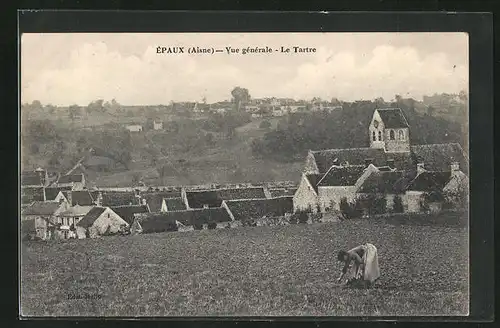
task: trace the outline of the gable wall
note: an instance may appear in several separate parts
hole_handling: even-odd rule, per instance
[[[295,212],[299,210],[306,210],[310,207],[313,212],[317,212],[317,207],[318,199],[316,194],[306,177],[305,174],[303,174],[297,190],[293,197],[293,201],[294,211]]]

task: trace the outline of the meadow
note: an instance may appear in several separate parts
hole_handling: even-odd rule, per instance
[[[406,225],[358,220],[333,223],[320,223],[305,225],[273,226],[163,233],[145,235],[104,237],[95,239],[23,243],[21,251],[21,309],[24,316],[278,316],[421,315],[468,315],[468,241],[466,228],[425,225]],[[369,241],[378,247],[381,277],[370,290],[339,286],[335,283],[342,267],[335,259],[337,250],[350,248]]]

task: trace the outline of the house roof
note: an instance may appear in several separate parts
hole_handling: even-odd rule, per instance
[[[56,200],[55,199],[60,191],[70,191],[72,187],[68,186],[63,186],[65,187],[49,187],[45,188],[45,192],[46,198],[47,201],[54,200]]]
[[[58,215],[62,217],[67,217],[84,216],[95,206],[84,206],[76,205],[69,208],[63,212]]]
[[[282,216],[286,213],[293,213],[293,197],[282,197],[266,199],[236,200],[225,201],[235,220],[257,219],[265,216],[272,217]]]
[[[24,204],[29,204],[33,202],[34,201],[44,201],[44,188],[42,187],[22,187],[21,190],[21,203]]]
[[[26,186],[43,185],[41,177],[37,172],[31,171],[23,171],[21,174],[21,185]]]
[[[333,149],[314,151],[309,151],[313,158],[320,173],[324,173],[333,165],[339,165],[346,161],[351,165],[365,165],[365,159],[371,159],[374,166],[379,167],[388,165],[388,161],[394,160],[394,167],[398,170],[410,170],[416,167],[417,162],[424,162],[427,169],[438,171],[449,171],[451,162],[456,161],[460,163],[460,167],[464,172],[468,172],[468,161],[459,143],[449,143],[447,144],[438,144],[414,145],[410,147],[411,152],[391,153],[386,153],[383,149],[367,148]]]
[[[102,205],[111,207],[114,206],[135,205],[139,205],[139,201],[134,192],[122,191],[102,191]]]
[[[270,193],[272,198],[286,196],[293,196],[297,190],[297,188],[278,188],[276,189],[269,189],[269,193]]]
[[[164,198],[167,208],[168,211],[175,211],[186,210],[186,206],[182,198]]]
[[[339,167],[334,166],[318,181],[318,186],[351,186],[355,185],[357,181],[363,173],[365,169],[365,166],[355,165],[357,166],[353,166]]]
[[[363,182],[359,188],[357,192],[360,193],[376,193],[393,194],[402,192],[401,188],[402,186],[400,181],[402,180],[403,176],[403,171],[381,171],[371,173]]]
[[[317,185],[319,181],[324,175],[325,174],[306,174],[306,178],[314,189],[317,194],[318,190]]]
[[[434,171],[424,171],[416,176],[414,180],[409,183],[407,190],[414,191],[430,192],[435,191],[442,191],[443,189],[451,178],[450,172]]]
[[[81,173],[79,174],[74,174],[64,175],[59,178],[57,182],[58,183],[60,184],[63,183],[82,182],[83,180],[83,174]]]
[[[157,192],[149,192],[143,193],[141,194],[144,199],[146,199],[146,201],[149,206],[151,212],[159,212],[161,208],[163,198],[180,198],[180,192],[172,191],[159,191]]]
[[[148,206],[144,205],[130,205],[132,206],[126,205],[128,206],[123,206],[111,207],[112,210],[128,223],[132,225],[134,218],[134,214],[139,213],[149,213],[149,211]]]
[[[106,209],[106,207],[99,207],[95,206],[75,225],[85,228],[91,227],[94,223]]]
[[[84,206],[85,205],[89,206],[94,204],[94,200],[91,194],[88,190],[81,190],[79,191],[71,191],[71,198],[72,206],[76,205],[77,204]]]
[[[177,221],[185,225],[190,226],[196,224],[202,224],[232,221],[229,215],[225,208],[211,208],[209,209],[201,209],[180,211],[148,213],[135,215],[135,219],[141,226],[144,232],[148,233],[153,232],[162,232],[175,225]]]
[[[387,108],[383,109],[377,109],[378,112],[384,124],[385,128],[408,128],[409,126],[407,121],[401,109],[399,108]]]
[[[25,208],[22,214],[27,215],[52,215],[59,209],[60,205],[58,202],[53,202],[35,201]]]
[[[220,207],[223,200],[246,199],[266,198],[263,187],[252,187],[250,188],[243,188],[221,189],[214,190],[194,191],[190,191],[186,192],[187,199],[190,207],[193,208],[203,208],[204,203],[210,207]]]

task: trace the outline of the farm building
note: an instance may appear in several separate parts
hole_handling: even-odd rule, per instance
[[[76,224],[76,233],[78,239],[89,238],[95,238],[104,235],[118,233],[124,230],[124,229],[130,225],[124,220],[121,217],[108,207],[101,207],[95,206]]]
[[[231,218],[225,208],[211,208],[209,209],[199,209],[182,211],[178,211],[155,213],[151,213],[135,215],[135,219],[131,229],[131,233],[148,233],[183,230],[206,229],[211,225],[215,228],[223,228],[227,226],[227,223],[231,221]]]
[[[361,184],[356,191],[356,199],[368,198],[372,196],[382,197],[385,198],[385,207],[382,212],[389,212],[394,210],[395,198],[398,197],[401,201],[401,206],[403,206],[404,192],[405,185],[404,184],[404,171],[379,171],[377,172],[372,172]],[[400,211],[404,210],[402,207]]]
[[[56,200],[58,196],[61,191],[71,191],[72,187],[70,186],[67,186],[63,187],[49,187],[45,188],[45,191],[46,201],[56,201]]]
[[[252,219],[259,219],[265,217],[279,217],[283,216],[287,213],[293,213],[293,197],[287,196],[289,197],[282,197],[267,199],[257,199],[235,200],[223,200],[222,208],[226,208],[232,220],[241,221]]]
[[[83,173],[79,173],[81,174],[74,174],[64,175],[60,177],[57,181],[57,187],[68,187],[68,186],[72,187],[72,190],[81,190],[85,188],[85,177]]]
[[[41,186],[37,187],[30,187],[22,186],[21,189],[21,204],[29,204],[35,201],[45,201],[45,188]]]
[[[70,207],[66,210],[58,214],[55,223],[58,224],[58,228],[61,232],[62,239],[76,238],[76,224],[95,206],[81,206],[77,204],[77,205]]]
[[[131,124],[126,126],[126,129],[131,132],[142,132],[143,130],[143,129],[142,125],[135,124]]]
[[[85,206],[90,206],[95,205],[95,201],[92,196],[89,190],[72,190],[67,193],[68,201],[71,205],[72,206],[78,205]]]
[[[123,206],[109,207],[117,214],[130,225],[132,224],[134,219],[134,215],[138,213],[148,213],[150,212],[150,208],[146,205],[125,205]]]
[[[182,198],[163,198],[162,201],[161,212],[173,211],[177,211],[186,210],[186,206]]]
[[[242,188],[220,189],[213,190],[193,191],[187,191],[183,193],[183,197],[186,204],[187,208],[207,208],[220,207],[223,200],[252,199],[267,198],[263,187],[251,187],[249,188]]]
[[[140,198],[132,191],[100,191],[93,193],[97,193],[96,199],[96,203],[100,206],[106,206],[110,207],[130,205],[141,205]]]
[[[151,212],[157,212],[161,211],[162,206],[164,197],[165,198],[181,198],[181,192],[179,191],[150,191],[146,192],[140,193],[142,199],[145,199],[146,203],[149,207]]]
[[[163,128],[163,121],[156,119],[153,122],[153,129],[156,130],[162,130]]]
[[[35,201],[24,209],[21,214],[21,221],[22,229],[24,226],[23,237],[36,237],[44,240],[51,239],[57,220],[57,215],[68,208],[66,203],[64,203]],[[27,223],[22,223],[26,221],[31,221]]]
[[[408,185],[406,189],[406,198],[407,210],[411,212],[434,211],[432,212],[440,211],[447,194],[454,194],[461,190],[468,190],[468,177],[460,170],[458,162],[452,163],[450,171],[429,171],[425,169],[423,164],[419,164],[417,175]]]
[[[38,168],[37,170],[33,171],[25,171],[21,172],[21,186],[26,187],[34,187],[47,186],[49,181],[48,174],[44,169]]]

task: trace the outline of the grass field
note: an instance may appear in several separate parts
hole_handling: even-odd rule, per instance
[[[21,306],[23,315],[32,316],[56,315],[73,316],[175,316],[192,315],[207,316],[216,315],[265,316],[310,315],[324,316],[365,315],[466,315],[468,311],[468,248],[467,229],[430,226],[391,225],[360,220],[349,222],[211,230],[143,235],[57,242],[22,244]],[[337,286],[335,282],[342,268],[335,260],[335,252],[367,242],[375,244],[379,251],[381,277],[371,289],[357,289]],[[68,299],[68,295],[95,295],[86,299]]]

